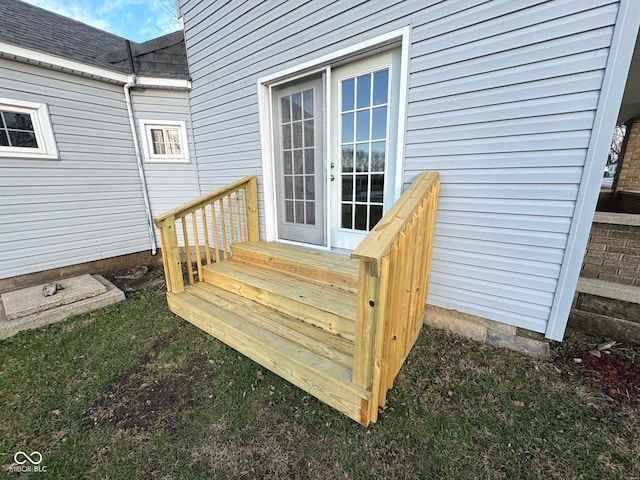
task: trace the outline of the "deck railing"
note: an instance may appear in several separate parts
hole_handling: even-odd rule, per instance
[[[411,185],[352,253],[352,258],[360,259],[360,265],[353,375],[353,383],[372,391],[372,399],[363,413],[372,423],[377,420],[378,406],[385,406],[387,390],[391,388],[395,377],[416,340],[421,327],[427,293],[439,187],[438,174],[434,172],[426,172],[419,175]]]
[[[213,262],[218,262],[229,258],[232,244],[247,241],[255,241],[259,240],[256,176],[249,176],[174,209],[154,219],[160,234],[162,255],[168,292],[181,293],[184,289],[185,278],[183,272],[180,247],[182,243],[187,268],[186,274],[189,284],[195,284],[193,263],[195,263],[199,280],[202,278],[202,267]],[[178,240],[178,230],[181,230],[181,241]]]

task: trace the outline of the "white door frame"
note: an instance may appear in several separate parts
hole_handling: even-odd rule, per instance
[[[266,240],[297,244],[279,239],[277,232],[277,219],[275,177],[275,156],[271,124],[272,114],[272,89],[277,86],[317,72],[325,71],[325,91],[329,92],[331,77],[331,65],[347,59],[363,56],[400,42],[401,50],[398,132],[396,155],[395,192],[394,202],[398,199],[402,192],[404,165],[404,155],[409,68],[410,26],[401,28],[342,49],[335,52],[287,69],[262,77],[257,80],[262,158],[262,169]],[[332,115],[330,101],[326,101],[327,133],[325,144],[325,152],[329,152]],[[327,232],[327,246],[320,247],[304,244],[306,246],[327,250],[331,249],[332,241],[329,228]],[[331,225],[330,204],[330,196],[326,194],[327,226]],[[330,160],[325,165],[326,178],[330,177]]]

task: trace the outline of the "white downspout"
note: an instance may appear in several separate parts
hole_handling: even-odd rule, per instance
[[[143,160],[141,155],[134,113],[132,106],[130,88],[137,86],[137,78],[135,74],[131,74],[129,83],[124,85],[124,93],[134,145],[134,149],[136,157],[147,217],[151,247],[151,251],[152,255],[156,255],[157,251],[155,233],[146,178],[144,170]]]

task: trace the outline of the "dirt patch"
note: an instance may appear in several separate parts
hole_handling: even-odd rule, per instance
[[[574,345],[562,352],[556,357],[555,362],[561,369],[564,377],[568,379],[578,378],[590,388],[602,391],[606,396],[608,402],[615,411],[620,411],[626,406],[634,407],[640,404],[640,345],[609,342],[594,348],[584,347]]]
[[[201,386],[208,373],[204,370],[208,360],[204,354],[195,354],[187,358],[185,367],[177,370],[162,371],[152,364],[160,351],[169,346],[176,333],[175,329],[156,340],[149,352],[142,356],[134,367],[114,379],[104,392],[85,413],[84,423],[86,427],[111,426],[124,429],[141,429],[160,423],[170,435],[175,430],[178,416],[186,410],[193,408],[198,403],[195,386]]]

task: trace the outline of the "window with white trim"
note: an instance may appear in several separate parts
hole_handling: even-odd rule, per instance
[[[141,130],[143,138],[143,148],[146,161],[185,162],[189,161],[187,136],[186,133],[186,123],[183,121],[162,121],[140,120]]]
[[[58,159],[58,154],[46,104],[0,98],[0,157],[13,158]]]

